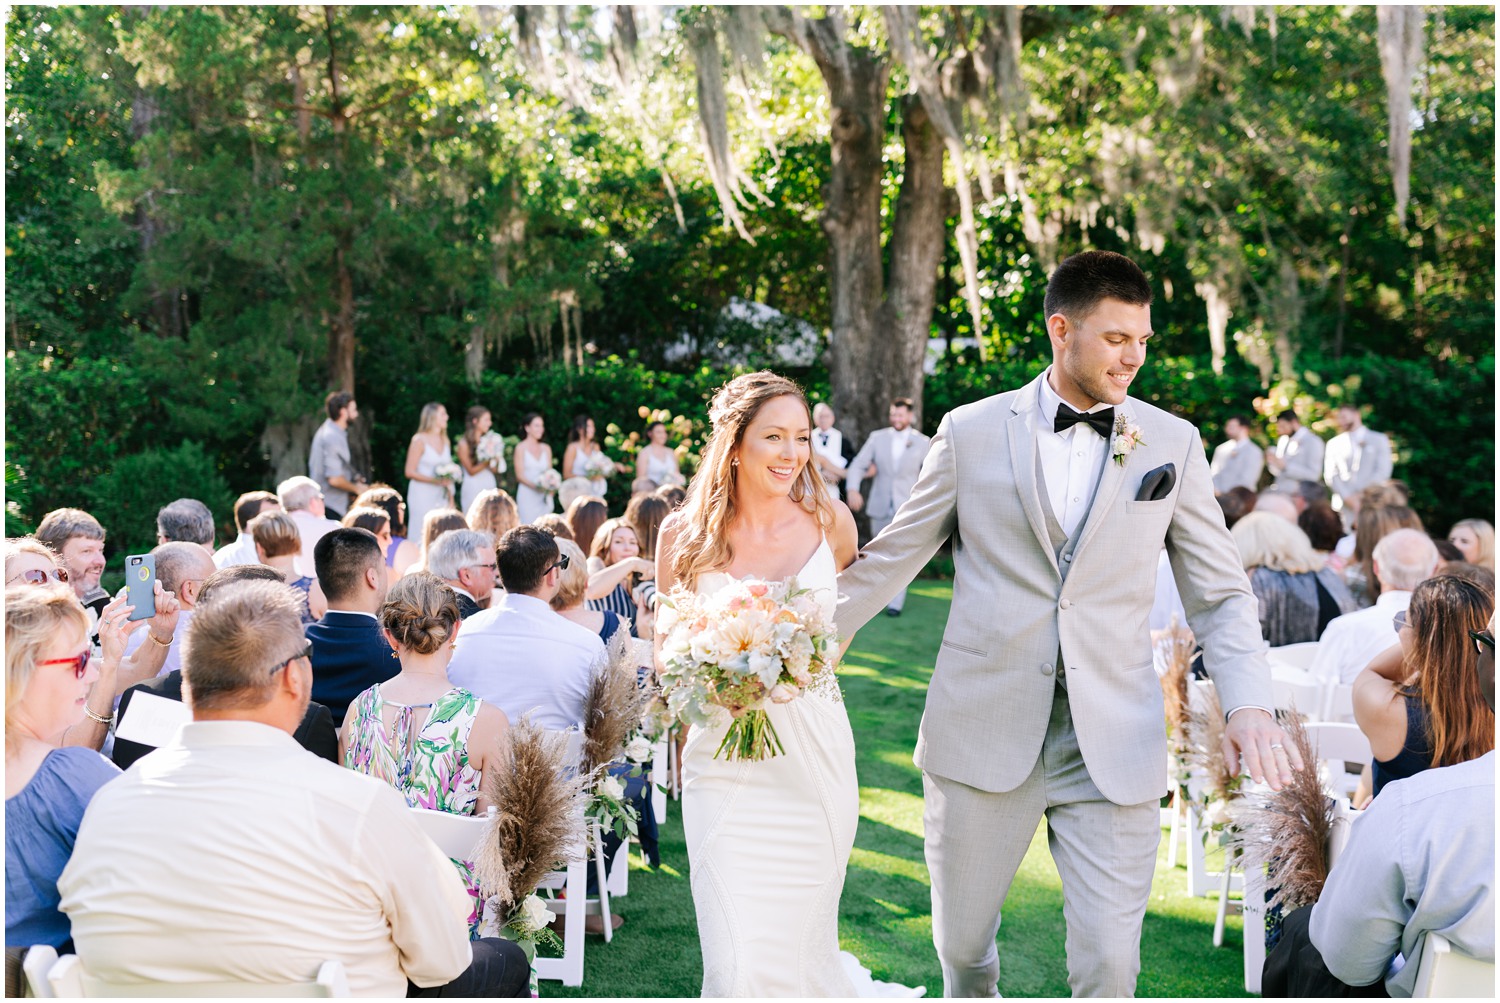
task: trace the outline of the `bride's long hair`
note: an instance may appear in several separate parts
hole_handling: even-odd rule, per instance
[[[791,380],[766,370],[736,377],[716,392],[709,409],[711,428],[697,473],[693,478],[680,514],[681,525],[672,567],[679,584],[693,589],[699,575],[728,568],[734,557],[728,531],[737,518],[736,469],[732,460],[747,430],[765,403],[782,396],[794,396],[802,406],[812,427],[809,404],[801,388]],[[824,534],[831,532],[835,522],[833,502],[824,481],[808,459],[793,482],[789,497],[817,519]]]

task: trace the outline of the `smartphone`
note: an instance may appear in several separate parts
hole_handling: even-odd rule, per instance
[[[134,607],[128,620],[137,621],[155,616],[155,593],[156,573],[155,558],[153,554],[128,555],[126,562],[127,604]]]

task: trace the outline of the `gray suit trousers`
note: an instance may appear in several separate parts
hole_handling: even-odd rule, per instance
[[[1069,984],[1074,997],[1133,997],[1139,970],[1140,931],[1149,898],[1160,836],[1158,800],[1123,807],[1105,799],[1091,780],[1078,746],[1065,689],[1056,691],[1042,751],[1030,775],[1018,788],[993,794],[931,773],[924,773],[926,857],[932,880],[933,926],[947,997],[996,997],[1000,964],[996,944],[1002,904],[1042,816],[1047,819],[1048,845],[1062,880]]]

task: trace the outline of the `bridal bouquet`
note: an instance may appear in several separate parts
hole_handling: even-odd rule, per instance
[[[607,477],[615,472],[615,462],[601,451],[593,454],[586,460],[583,468],[585,476],[594,479]]]
[[[838,649],[834,626],[812,590],[800,588],[794,577],[779,583],[748,579],[705,597],[680,588],[661,598],[656,627],[664,639],[662,684],[670,713],[692,725],[713,726],[730,721],[714,758],[764,760],[785,751],[764,708],[767,701],[784,704],[800,696],[819,671],[830,667]]]
[[[539,490],[547,494],[554,494],[559,491],[562,485],[562,479],[559,473],[554,469],[549,468],[538,477],[537,485]]]
[[[475,451],[477,461],[486,464],[496,473],[504,473],[507,468],[505,457],[506,449],[504,438],[496,432],[490,431],[479,438]]]

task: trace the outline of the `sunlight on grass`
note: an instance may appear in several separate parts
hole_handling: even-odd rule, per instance
[[[862,787],[860,791],[860,813],[863,818],[878,822],[920,838],[924,835],[922,823],[924,803],[922,798],[887,789]]]

